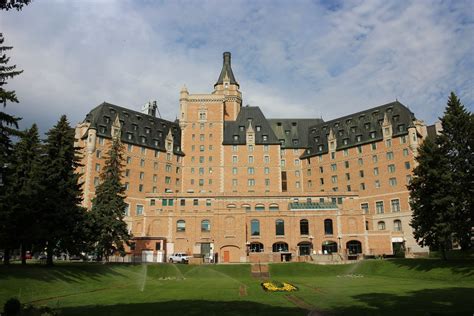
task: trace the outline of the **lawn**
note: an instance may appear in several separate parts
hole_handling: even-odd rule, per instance
[[[434,315],[439,314],[472,315],[474,311],[474,260],[454,260],[446,262],[435,259],[401,259],[397,260],[371,260],[348,265],[321,266],[303,263],[270,264],[270,279],[293,284],[299,288],[298,292],[284,293],[272,293],[263,291],[260,284],[262,280],[252,277],[250,271],[250,265],[204,265],[200,266],[167,264],[147,265],[59,264],[52,268],[36,265],[0,267],[0,307],[9,297],[17,297],[24,303],[49,306],[61,310],[61,315],[256,315],[307,315],[312,309],[323,315],[366,315],[370,314],[397,315]]]

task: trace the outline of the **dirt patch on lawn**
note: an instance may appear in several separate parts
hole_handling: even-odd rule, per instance
[[[242,297],[249,295],[247,293],[247,287],[244,285],[240,285],[239,290],[239,296]]]

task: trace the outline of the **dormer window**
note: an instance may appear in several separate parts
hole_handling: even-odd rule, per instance
[[[141,139],[141,143],[146,143],[146,137],[142,136]]]
[[[110,108],[110,112],[112,115],[116,113],[116,111],[112,108]]]
[[[137,115],[136,117],[139,122],[142,118],[141,116]]]
[[[362,135],[358,135],[357,134],[356,139],[357,142],[361,142],[362,140]]]
[[[299,140],[297,139],[293,139],[292,143],[293,141],[293,145],[298,145],[299,144]]]
[[[158,134],[159,137],[161,138],[163,135],[162,131],[159,131]]]
[[[298,124],[296,122],[292,122],[292,126],[296,126]]]
[[[318,151],[322,151],[323,149],[323,145],[319,145],[318,147]]]
[[[312,129],[311,132],[312,133],[316,133],[316,129]]]
[[[337,128],[339,127],[339,122],[337,122],[333,125]]]
[[[355,133],[356,131],[356,127],[354,126],[352,126],[350,130],[351,130],[351,133]]]
[[[319,141],[319,137],[314,137],[314,140],[317,144]]]
[[[280,144],[283,145],[285,144],[285,140],[283,139],[279,139]]]
[[[348,119],[347,121],[346,119],[346,124],[350,125],[351,123],[352,125],[352,119]]]
[[[245,131],[245,127],[241,125],[240,127],[239,125],[239,131]]]
[[[399,120],[399,115],[394,115],[392,118],[394,122],[398,122]]]
[[[104,119],[105,123],[110,123],[110,117],[108,116],[104,116]]]
[[[155,147],[159,147],[159,141],[155,139],[154,140],[154,145]]]
[[[390,108],[387,108],[387,113],[391,113],[392,111],[392,107],[388,107]]]
[[[348,140],[349,142],[348,138],[344,138],[346,139],[343,139],[343,145],[348,145]]]
[[[127,119],[129,117],[129,113],[127,112],[123,112],[123,114]]]
[[[235,141],[239,141],[239,135],[233,135],[233,140]]]
[[[147,127],[146,126],[145,131],[146,134],[150,134],[151,129]]]
[[[264,141],[268,141],[268,136],[266,135],[262,135],[262,140]]]
[[[365,123],[364,126],[366,130],[369,130],[370,128],[370,123]]]
[[[398,130],[399,132],[403,132],[405,129],[405,125],[404,124],[400,124],[399,126],[398,124]]]
[[[135,131],[139,130],[138,129],[138,125],[136,124],[132,124],[132,129]]]
[[[132,140],[133,136],[133,134],[131,133],[127,133],[127,140]]]
[[[377,132],[374,131],[370,132],[370,137],[371,139],[375,139],[376,135],[376,133]]]
[[[290,131],[289,130],[285,130],[285,135],[289,135],[290,133]]]
[[[343,130],[339,130],[338,133],[339,136],[343,136]]]
[[[256,126],[256,131],[259,132],[261,131],[261,126],[259,125]]]
[[[106,133],[106,127],[104,126],[100,126],[99,128],[99,132],[102,133]]]

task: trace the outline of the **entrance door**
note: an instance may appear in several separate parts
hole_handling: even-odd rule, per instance
[[[224,262],[230,262],[230,255],[229,251],[225,250],[227,251],[224,251]]]

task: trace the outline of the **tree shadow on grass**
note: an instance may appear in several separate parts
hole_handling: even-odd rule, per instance
[[[29,264],[24,266],[14,264],[7,266],[0,265],[0,280],[5,283],[9,279],[26,279],[47,282],[54,282],[58,280],[74,283],[86,280],[100,280],[103,276],[122,277],[126,277],[115,268],[120,265],[92,263],[63,263],[50,267],[38,264]]]
[[[351,296],[356,300],[367,305],[365,306],[356,305],[352,306],[346,306],[333,310],[334,314],[347,315],[438,315],[472,315],[474,312],[474,288],[467,288],[458,287],[454,288],[429,289],[404,293],[400,293],[400,295],[383,293],[370,293]]]
[[[95,315],[127,315],[125,316],[136,315],[144,316],[151,315],[195,315],[218,316],[225,315],[229,316],[238,315],[270,315],[275,316],[282,315],[308,315],[308,310],[295,307],[288,307],[274,306],[248,301],[218,301],[196,300],[176,300],[170,301],[151,303],[119,304],[115,305],[82,306],[65,308],[61,309],[61,315],[67,316],[82,315],[86,315],[90,316]]]
[[[454,274],[460,275],[464,277],[474,277],[474,260],[467,260],[463,259],[459,260],[448,260],[446,261],[438,259],[392,259],[391,262],[400,267],[408,268],[408,269],[417,271],[428,272],[434,269],[448,269]]]

